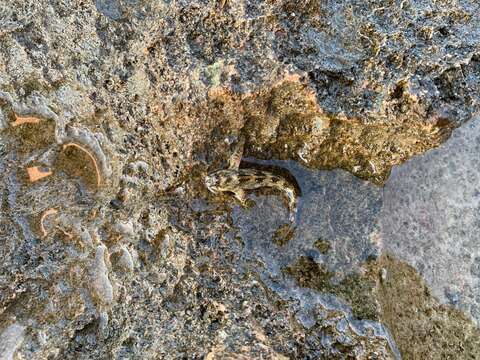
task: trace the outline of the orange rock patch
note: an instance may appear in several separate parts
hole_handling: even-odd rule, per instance
[[[53,215],[59,212],[56,209],[52,208],[48,209],[42,214],[42,215],[40,219],[40,228],[42,232],[42,238],[45,238],[48,234],[47,230],[45,229],[44,222],[46,217],[50,215]]]
[[[37,166],[32,166],[34,167],[29,167],[28,166],[27,171],[29,178],[30,182],[35,182],[51,175],[52,175],[52,172],[47,170],[48,171],[43,171]]]
[[[40,118],[34,117],[23,117],[15,115],[15,121],[11,123],[11,126],[15,127],[26,123],[35,124],[39,123],[41,120]]]

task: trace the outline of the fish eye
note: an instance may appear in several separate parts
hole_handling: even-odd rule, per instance
[[[214,185],[218,182],[217,181],[216,177],[209,175],[208,174],[205,178],[205,183],[209,185]]]

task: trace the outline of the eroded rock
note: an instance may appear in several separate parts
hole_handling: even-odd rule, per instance
[[[418,259],[439,245],[457,249],[433,228],[423,252],[409,251],[415,236],[400,244],[397,237],[405,233],[401,218],[423,219],[415,186],[407,187],[409,174],[394,169],[392,184],[401,184],[393,191],[388,181],[391,168],[442,144],[456,127],[462,126],[479,110],[479,22],[474,1],[399,2],[353,1],[124,1],[55,1],[13,0],[0,6],[0,324],[25,324],[7,354],[25,358],[154,358],[164,357],[221,358],[230,356],[292,358],[393,358],[425,349],[438,352],[454,338],[466,356],[476,356],[475,328],[458,308],[475,317],[475,302],[461,294],[474,294],[478,257],[473,253],[456,272],[448,273],[449,289],[431,275],[438,264]],[[305,190],[299,227],[282,231],[287,212],[277,196],[260,192],[248,196],[257,203],[244,209],[227,197],[212,198],[203,185],[204,173],[225,167],[240,137],[246,138],[244,157],[282,161]],[[395,260],[386,263],[380,255],[384,248],[394,249],[427,280],[415,296],[430,290],[439,298],[409,304],[400,279],[402,273],[416,279],[413,269]],[[442,337],[436,348],[425,346],[435,339],[426,312],[438,313]],[[471,238],[457,229],[460,219],[446,230],[471,246]],[[28,168],[51,174],[31,183]],[[429,175],[429,188],[438,190],[440,173]],[[444,258],[455,265],[460,251],[446,254]],[[398,294],[399,302],[392,305],[386,299],[389,293]],[[409,324],[402,315],[423,312]],[[388,197],[375,185],[387,182]],[[458,194],[450,182],[445,197]],[[450,279],[457,274],[470,288]],[[475,177],[470,168],[462,167],[465,176]],[[454,163],[464,162],[462,149]],[[409,187],[407,197],[395,195]],[[52,208],[58,212],[40,220]],[[434,165],[424,165],[424,175]],[[421,344],[411,338],[425,337]],[[451,330],[458,338],[445,336]]]
[[[15,323],[9,326],[1,332],[0,337],[0,360],[13,360],[15,352],[20,346],[23,341],[24,335],[25,327]]]
[[[91,273],[92,294],[97,301],[102,305],[109,305],[114,301],[113,287],[110,281],[109,276],[109,271],[105,260],[108,255],[106,247],[100,244],[96,249],[95,253],[95,257],[92,268]]]

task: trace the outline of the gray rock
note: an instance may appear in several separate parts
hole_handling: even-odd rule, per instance
[[[441,356],[476,356],[478,330],[461,311],[478,321],[479,261],[476,239],[478,203],[476,162],[477,126],[467,121],[479,110],[479,19],[475,0],[434,2],[424,1],[263,1],[51,0],[0,0],[0,315],[0,347],[7,358],[45,359],[164,358],[398,358],[409,350]],[[226,166],[240,138],[245,138],[244,157],[255,157],[287,169],[302,190],[297,228],[288,227],[288,213],[280,195],[263,191],[248,195],[256,204],[243,209],[229,196],[212,196],[203,185],[204,174]],[[442,144],[455,127],[460,127],[446,145],[395,169],[384,190],[391,168]],[[27,169],[48,166],[51,174],[35,182],[28,177]],[[50,209],[47,236],[40,232],[44,214]],[[18,116],[41,119],[11,126]],[[420,291],[406,297],[405,284]],[[405,329],[422,343],[412,342],[401,330]],[[397,302],[387,302],[389,293],[396,293]],[[61,148],[70,142],[80,147]]]
[[[24,333],[25,327],[15,323],[9,326],[1,332],[0,337],[0,360],[13,360],[13,357],[16,351],[21,345],[24,338]]]

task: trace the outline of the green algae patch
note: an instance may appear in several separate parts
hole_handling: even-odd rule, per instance
[[[480,330],[461,311],[440,303],[432,296],[428,287],[416,270],[407,264],[387,255],[380,260],[379,264],[383,269],[384,274],[378,288],[378,300],[380,304],[381,321],[385,323],[391,332],[402,355],[406,359],[478,359],[480,348]]]
[[[441,144],[450,136],[452,126],[448,120],[440,116],[427,114],[422,110],[417,98],[411,94],[407,83],[398,83],[388,101],[393,108],[401,107],[401,115],[378,113],[375,120],[330,113],[321,108],[317,101],[313,89],[301,81],[299,77],[287,76],[284,80],[243,100],[246,122],[243,130],[248,140],[246,151],[249,156],[265,159],[293,159],[311,168],[322,169],[342,168],[363,179],[369,180],[377,184],[383,184],[389,176],[392,167]]]
[[[315,247],[319,250],[321,254],[326,254],[331,248],[331,244],[327,240],[321,239],[317,239],[314,244]]]
[[[379,315],[379,311],[374,292],[376,284],[373,271],[368,271],[363,275],[353,273],[346,276],[338,283],[333,282],[334,273],[329,270],[325,267],[317,263],[312,259],[305,257],[300,257],[296,263],[285,268],[283,272],[295,278],[300,286],[313,289],[319,291],[333,294],[346,301],[351,307],[355,317],[361,319],[378,320]]]
[[[463,312],[448,305],[440,304],[433,296],[421,276],[410,266],[387,255],[381,257],[379,261],[367,263],[365,274],[350,274],[335,285],[332,281],[335,274],[307,257],[302,257],[294,264],[287,267],[283,271],[297,280],[300,286],[335,295],[344,300],[351,306],[354,317],[375,320],[384,323],[390,331],[404,359],[477,359],[480,343],[480,330]]]

